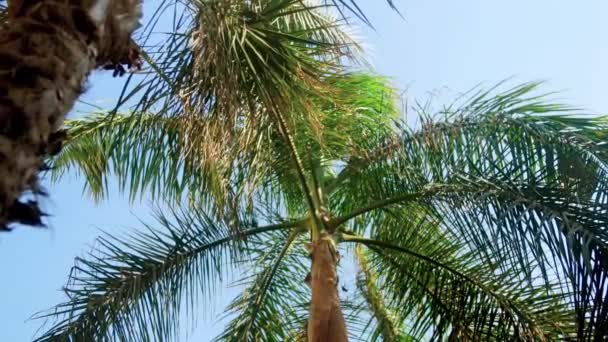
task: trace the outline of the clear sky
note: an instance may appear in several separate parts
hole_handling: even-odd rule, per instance
[[[392,77],[399,89],[407,89],[408,98],[426,100],[430,94],[446,95],[448,99],[479,84],[490,86],[506,78],[514,77],[513,83],[537,80],[547,81],[543,88],[548,91],[561,91],[559,98],[562,102],[586,109],[595,114],[608,113],[608,44],[606,40],[608,33],[608,2],[601,0],[573,1],[564,0],[506,1],[466,0],[396,0],[406,19],[402,20],[379,0],[360,0],[377,30],[361,30],[370,49],[371,60],[377,71]],[[70,177],[49,188],[52,196],[46,208],[55,216],[50,218],[51,229],[43,231],[21,228],[9,234],[0,234],[0,341],[30,341],[41,323],[27,320],[33,313],[48,308],[64,299],[61,289],[65,282],[74,258],[87,252],[101,229],[116,232],[139,227],[139,219],[148,219],[148,202],[130,204],[123,196],[117,195],[100,204],[93,203],[82,191],[82,182],[76,177]],[[87,100],[109,108],[114,102],[122,82],[99,74],[92,81],[90,90],[85,96]],[[221,325],[215,324],[210,307],[200,308],[202,318],[197,329],[183,341],[207,341],[216,335]],[[221,313],[221,307],[216,306],[213,313]]]

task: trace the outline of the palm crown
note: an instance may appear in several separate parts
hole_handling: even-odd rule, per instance
[[[175,17],[173,34],[146,55],[151,70],[124,97],[139,98],[132,113],[99,114],[69,122],[70,143],[53,162],[56,179],[72,168],[81,172],[91,193],[97,198],[105,196],[111,175],[133,198],[146,192],[168,204],[157,209],[157,222],[125,237],[102,236],[90,256],[78,260],[66,289],[68,300],[44,315],[52,323],[38,340],[165,340],[177,338],[180,313],[203,310],[225,277],[240,275],[242,292],[227,308],[228,322],[218,340],[243,341],[282,341],[312,338],[306,322],[314,319],[309,288],[305,282],[311,261],[304,245],[329,233],[341,257],[341,266],[357,270],[353,286],[340,302],[351,337],[369,340],[403,341],[425,339],[484,340],[526,340],[601,339],[608,326],[606,177],[608,151],[603,143],[608,130],[604,118],[586,118],[572,108],[549,103],[534,84],[472,92],[437,112],[423,105],[415,108],[420,123],[415,129],[399,119],[395,93],[386,78],[352,68],[360,59],[358,42],[346,32],[341,12],[333,16],[323,4],[315,6],[297,0],[221,1],[191,1],[183,17]],[[367,20],[354,2],[343,1],[334,5]],[[311,286],[315,301],[315,274]]]

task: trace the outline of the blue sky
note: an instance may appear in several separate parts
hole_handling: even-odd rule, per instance
[[[508,1],[461,0],[453,1],[397,1],[406,19],[402,20],[378,0],[360,0],[377,30],[361,29],[369,48],[370,59],[378,72],[391,76],[399,89],[405,89],[409,99],[427,100],[431,95],[439,100],[448,99],[481,83],[490,86],[506,78],[513,77],[513,83],[537,80],[546,81],[543,90],[562,92],[555,97],[562,102],[582,108],[596,114],[608,113],[608,46],[606,42],[608,2],[595,0],[573,2],[564,0]],[[50,307],[63,299],[62,288],[75,258],[87,252],[101,229],[116,232],[139,227],[139,219],[148,219],[148,203],[140,202],[130,205],[126,198],[117,194],[97,205],[82,192],[82,182],[76,177],[68,177],[50,188],[52,196],[46,208],[52,213],[50,230],[20,228],[10,234],[0,234],[0,320],[0,341],[30,341],[41,323],[27,320],[33,313]],[[122,83],[106,75],[95,75],[85,99],[110,108]],[[221,313],[221,306],[201,308],[199,327],[183,341],[208,341],[215,335],[222,324],[215,324],[213,313]],[[223,300],[219,295],[215,300],[220,304]],[[226,290],[224,299],[233,293]]]

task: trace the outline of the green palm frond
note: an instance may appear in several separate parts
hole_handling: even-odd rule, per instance
[[[184,189],[200,187],[206,191],[213,187],[202,185],[197,178],[202,172],[193,170],[195,164],[186,162],[186,156],[180,141],[184,140],[179,120],[154,117],[141,117],[117,114],[110,122],[104,114],[97,114],[83,119],[66,121],[68,133],[68,142],[59,155],[51,161],[52,181],[59,181],[66,173],[73,171],[84,176],[85,186],[94,199],[99,200],[107,195],[109,173],[118,177],[118,185],[122,191],[127,187],[132,200],[138,195],[143,195],[142,189],[147,188],[153,198],[163,193],[166,199],[179,200],[182,196]]]
[[[601,332],[608,317],[605,279],[608,269],[605,262],[608,240],[607,219],[606,146],[603,139],[608,134],[608,125],[603,118],[566,115],[568,108],[545,103],[542,97],[534,95],[535,83],[496,95],[486,92],[474,96],[459,108],[448,107],[438,115],[443,121],[423,112],[422,130],[404,132],[398,148],[393,148],[388,156],[378,160],[354,159],[356,167],[346,166],[342,172],[348,174],[334,192],[342,211],[349,213],[335,220],[337,224],[361,215],[386,210],[401,204],[415,202],[428,204],[443,221],[444,229],[468,244],[469,248],[485,256],[487,263],[498,263],[503,271],[515,267],[530,281],[534,275],[540,274],[546,282],[556,277],[561,278],[573,294],[581,336],[588,338]]]
[[[105,341],[110,340],[135,341],[164,340],[177,340],[180,309],[193,313],[198,301],[209,296],[219,281],[230,274],[247,255],[241,253],[247,238],[297,226],[297,222],[260,227],[255,226],[236,232],[231,227],[216,223],[202,210],[172,211],[172,219],[159,212],[157,216],[161,230],[147,225],[148,231],[132,234],[127,240],[106,236],[99,238],[97,246],[86,258],[79,258],[65,290],[69,300],[46,314],[40,314],[38,318],[46,318],[52,326],[36,341],[75,340]]]
[[[412,323],[410,334],[417,336],[432,329],[435,339],[450,336],[467,339],[484,338],[533,340],[536,336],[542,339],[552,339],[573,338],[575,329],[574,324],[568,324],[573,314],[567,310],[567,306],[560,303],[566,298],[560,294],[547,294],[544,288],[522,287],[517,275],[492,275],[492,269],[479,266],[466,268],[464,263],[472,260],[462,260],[462,264],[451,265],[442,263],[424,255],[414,254],[419,260],[412,265],[412,260],[407,258],[403,259],[387,251],[391,249],[412,255],[413,253],[398,247],[380,242],[366,242],[355,240],[378,248],[370,248],[378,255],[377,270],[383,269],[387,277],[380,286],[390,288],[384,294],[396,307],[403,308],[402,315],[410,315]]]
[[[271,237],[262,241],[258,241],[252,257],[256,262],[252,274],[238,283],[242,285],[247,285],[243,293],[232,302],[227,308],[227,316],[235,316],[227,325],[224,330],[215,340],[220,341],[282,341],[289,340],[294,330],[298,330],[304,323],[301,318],[307,309],[307,300],[309,292],[304,281],[307,273],[308,263],[302,249],[298,252],[294,244],[298,234],[292,233]],[[254,243],[250,242],[249,247]]]
[[[575,335],[573,315],[566,293],[550,293],[545,287],[528,284],[515,270],[501,271],[496,264],[485,263],[478,253],[468,250],[465,245],[447,237],[432,214],[414,206],[410,206],[400,210],[392,210],[382,216],[378,215],[370,232],[371,239],[345,235],[345,241],[361,243],[369,248],[365,254],[369,260],[368,272],[377,274],[377,278],[366,278],[378,292],[377,296],[388,303],[399,316],[407,318],[396,322],[405,325],[403,332],[423,340],[431,331],[435,338],[443,338],[450,335],[461,334],[460,338],[495,338],[499,340],[510,339],[559,338]],[[388,316],[375,314],[376,319]],[[383,334],[388,334],[385,324]],[[376,306],[386,308],[386,304]]]
[[[117,114],[109,121],[102,113],[85,118],[67,122],[69,141],[62,151],[51,163],[53,180],[57,181],[71,169],[83,175],[87,190],[96,200],[107,196],[108,183],[112,175],[117,178],[120,190],[126,190],[132,200],[147,192],[154,198],[177,203],[186,195],[195,203],[212,201],[218,207],[240,201],[226,195],[234,192],[234,197],[241,196],[250,202],[255,192],[266,202],[279,206],[283,202],[277,194],[282,194],[292,208],[302,206],[301,192],[290,185],[299,180],[288,157],[290,152],[267,123],[265,132],[261,132],[255,146],[251,150],[239,152],[240,147],[229,141],[224,142],[224,151],[232,145],[230,154],[219,155],[213,144],[192,146],[189,150],[185,145],[190,138],[191,127],[195,124],[202,129],[206,124],[205,119],[191,120],[158,116]],[[299,154],[308,155],[314,151],[316,160],[325,163],[347,158],[345,156],[366,151],[377,142],[392,134],[392,121],[397,113],[394,107],[394,92],[385,78],[360,72],[335,77],[328,81],[334,89],[335,98],[316,98],[315,105],[323,116],[314,124],[305,120],[298,121],[294,137]],[[307,171],[312,167],[309,160],[303,160]]]
[[[336,68],[341,69],[335,60],[344,56],[352,56],[357,47],[356,41],[345,32],[341,23],[316,7],[308,6],[298,0],[267,0],[254,2],[233,0],[201,1],[192,3],[190,21],[183,25],[183,32],[173,33],[159,53],[151,55],[154,74],[142,82],[142,98],[138,107],[140,112],[149,112],[153,108],[167,116],[209,117],[217,125],[200,140],[218,139],[217,134],[226,135],[236,128],[244,117],[253,122],[279,108],[285,112],[281,115],[300,115],[308,110],[303,107],[291,108],[304,94],[318,92],[324,75],[332,75]],[[264,124],[263,120],[255,125]]]
[[[119,190],[127,192],[132,200],[147,193],[153,198],[176,204],[186,199],[192,204],[207,203],[218,215],[231,216],[237,210],[249,207],[255,193],[262,192],[275,201],[281,202],[272,168],[289,169],[289,158],[273,152],[272,146],[277,145],[267,138],[257,142],[260,153],[242,154],[236,153],[219,156],[213,149],[205,147],[201,149],[187,149],[183,143],[189,139],[186,126],[191,124],[179,118],[169,118],[154,116],[117,114],[109,121],[102,113],[83,119],[67,121],[68,142],[59,155],[50,161],[53,181],[57,181],[71,171],[84,176],[85,187],[95,200],[105,199],[112,176],[116,177]]]
[[[321,157],[328,161],[344,161],[352,154],[364,153],[381,141],[393,135],[394,122],[398,117],[398,111],[395,105],[396,99],[396,94],[388,79],[377,75],[366,73],[348,73],[326,79],[332,90],[331,97],[318,97],[312,99],[316,104],[319,120],[312,123],[301,120],[296,122],[295,141],[300,148],[298,152],[303,155],[314,154],[317,158]]]
[[[332,87],[332,97],[318,97],[312,99],[319,115],[318,121],[300,119],[296,121],[293,137],[297,154],[303,156],[302,165],[309,176],[315,168],[320,167],[325,171],[317,181],[331,181],[334,165],[343,162],[350,155],[367,151],[379,141],[385,140],[392,135],[393,123],[397,113],[394,103],[394,90],[385,78],[363,73],[352,73],[326,79]],[[289,201],[289,208],[302,208],[301,193],[295,192],[291,184],[298,181],[297,173],[290,163],[268,162],[280,188],[281,192],[287,194],[289,199],[294,197],[297,201]],[[268,150],[279,156],[285,156],[290,154],[289,148],[278,137],[274,137],[272,147]]]
[[[256,159],[239,154],[232,154],[219,156],[211,149],[188,149],[185,144],[189,137],[185,126],[190,125],[179,118],[166,118],[157,116],[129,115],[116,114],[111,121],[101,114],[84,119],[67,122],[69,141],[60,154],[51,162],[52,170],[52,179],[56,181],[71,170],[84,175],[85,186],[93,197],[98,200],[106,197],[111,176],[116,176],[120,190],[127,191],[132,200],[147,193],[155,199],[161,197],[165,201],[173,203],[181,203],[186,196],[191,203],[211,203],[223,213],[228,214],[238,208],[239,200],[234,193],[247,188],[255,189],[255,179],[263,176],[267,170],[261,167],[255,167]],[[263,148],[269,141],[259,141]],[[251,194],[247,193],[246,199],[250,199]],[[278,165],[282,160],[274,160]]]
[[[183,143],[186,149],[208,150],[206,162],[227,170],[235,167],[221,157],[245,151],[250,158],[256,158],[260,141],[269,130],[275,130],[288,148],[293,169],[297,172],[300,194],[304,195],[308,207],[314,207],[301,158],[297,152],[293,136],[295,129],[294,121],[301,117],[314,121],[316,114],[308,98],[324,95],[332,90],[324,79],[341,73],[344,69],[341,63],[345,58],[356,61],[360,49],[357,43],[345,30],[343,20],[332,15],[326,6],[312,5],[300,0],[270,0],[258,1],[226,0],[212,1],[203,0],[190,3],[185,8],[188,15],[179,17],[173,31],[157,52],[148,54],[148,61],[153,72],[136,87],[141,98],[136,107],[138,113],[160,112],[163,116],[184,118],[191,125],[184,125],[188,139]],[[204,118],[204,126],[200,126],[200,118]],[[228,179],[219,179],[228,184]]]

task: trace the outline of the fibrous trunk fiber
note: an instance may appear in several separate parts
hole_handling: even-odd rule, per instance
[[[41,211],[36,200],[37,195],[42,194],[38,182],[38,172],[44,168],[44,158],[58,152],[65,134],[61,129],[66,116],[83,90],[85,82],[90,72],[100,65],[130,62],[134,48],[130,35],[136,27],[141,14],[141,5],[138,0],[93,0],[89,1],[9,0],[9,20],[0,29],[0,231],[9,229],[9,224],[18,223],[30,225],[41,225]],[[29,194],[33,198],[22,203],[23,196]],[[121,27],[124,31],[110,30],[115,27]]]
[[[32,201],[25,203],[18,201],[21,196],[29,192],[38,194],[38,172],[42,168],[52,134],[60,128],[66,115],[72,107],[76,99],[82,92],[84,81],[91,70],[95,68],[96,52],[94,35],[88,35],[85,30],[95,29],[95,25],[82,13],[82,22],[78,22],[61,11],[69,8],[40,6],[38,10],[19,20],[13,20],[0,31],[0,229],[8,229],[8,224],[15,222],[33,225],[40,224],[40,211],[36,202]]]

